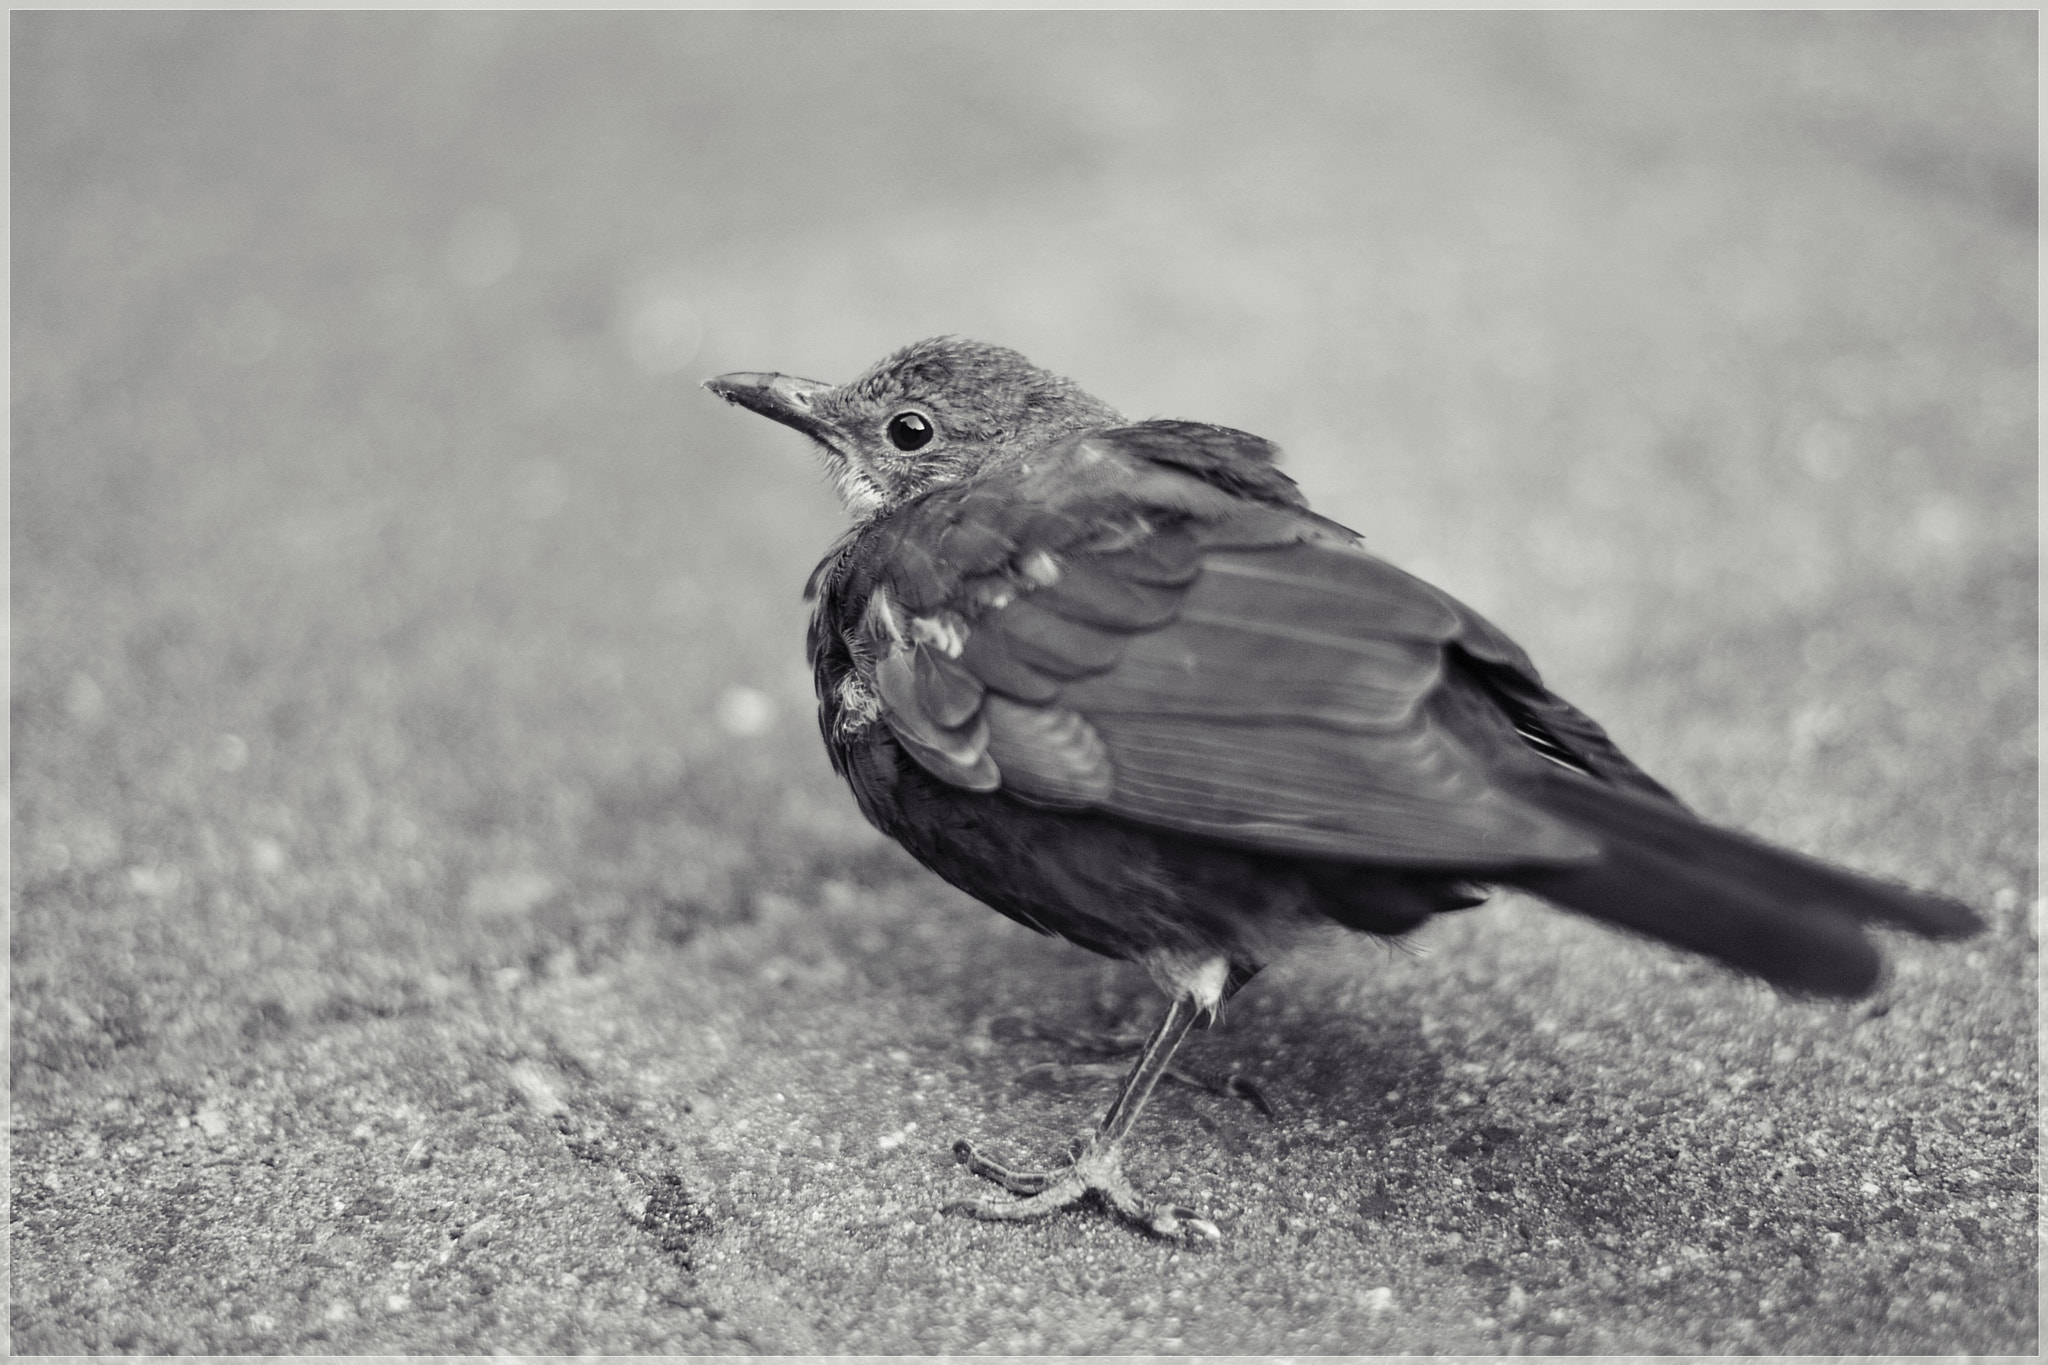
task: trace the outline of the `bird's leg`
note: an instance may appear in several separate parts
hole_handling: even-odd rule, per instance
[[[1015,1029],[1011,1036],[1031,1038],[1052,1042],[1073,1050],[1103,1054],[1124,1054],[1138,1052],[1145,1040],[1144,1035],[1119,1029],[1095,1031],[1070,1029],[1033,1020],[1013,1018],[1003,1021]],[[1225,1097],[1246,1100],[1268,1117],[1275,1116],[1276,1109],[1254,1081],[1233,1071],[1220,1075],[1182,1063],[1169,1066],[1159,1079]],[[1044,1061],[1024,1068],[1023,1075],[1047,1078],[1055,1084],[1078,1078],[1122,1078],[1128,1074],[1125,1064],[1117,1061]],[[1198,1017],[1193,1027],[1206,1028],[1212,1021]]]
[[[969,1141],[955,1143],[955,1157],[972,1172],[1024,1197],[1010,1202],[981,1200],[952,1203],[944,1210],[992,1220],[1017,1221],[1041,1217],[1095,1196],[1128,1221],[1161,1237],[1221,1237],[1216,1225],[1179,1206],[1150,1203],[1140,1198],[1121,1171],[1121,1145],[1159,1080],[1169,1071],[1173,1053],[1207,1007],[1185,994],[1174,996],[1163,1018],[1146,1042],[1137,1061],[1094,1132],[1076,1141],[1072,1162],[1064,1168],[1041,1173],[1019,1172],[983,1157]]]
[[[1269,1118],[1278,1112],[1256,1082],[1233,1071],[1220,1075],[1183,1065],[1174,1065],[1162,1074],[1161,1081],[1176,1083],[1214,1095],[1245,1100]],[[1111,1078],[1124,1076],[1126,1068],[1117,1062],[1068,1062],[1046,1061],[1026,1067],[1021,1075],[1045,1077],[1056,1083],[1079,1078]]]

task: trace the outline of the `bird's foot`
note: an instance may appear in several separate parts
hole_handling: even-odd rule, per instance
[[[1127,1222],[1154,1235],[1169,1239],[1220,1241],[1221,1233],[1214,1223],[1179,1205],[1150,1203],[1139,1196],[1121,1170],[1120,1143],[1089,1134],[1077,1140],[1070,1165],[1045,1172],[1020,1172],[982,1156],[972,1143],[962,1139],[953,1146],[956,1159],[973,1173],[1023,1197],[1010,1201],[972,1200],[950,1203],[941,1211],[994,1221],[1025,1221],[1043,1217],[1095,1198]]]

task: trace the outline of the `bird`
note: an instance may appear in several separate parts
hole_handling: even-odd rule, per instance
[[[1339,927],[1391,940],[1508,887],[1626,932],[1700,953],[1800,997],[1858,997],[1880,981],[1884,960],[1865,929],[1876,924],[1942,940],[1976,933],[1980,918],[1958,901],[1829,864],[1705,820],[1628,758],[1593,720],[1548,689],[1525,651],[1470,607],[1363,548],[1357,533],[1313,511],[1265,438],[1179,418],[1131,421],[1078,385],[999,345],[943,336],[906,346],[839,386],[775,372],[733,372],[704,381],[713,394],[811,439],[853,522],[810,575],[808,649],[828,756],[866,818],[939,877],[1024,926],[1145,968],[1168,1002],[1101,1120],[1045,1171],[1016,1169],[961,1139],[955,1158],[1011,1196],[955,1201],[947,1212],[1018,1222],[1093,1202],[1153,1236],[1194,1242],[1222,1235],[1198,1210],[1141,1195],[1121,1170],[1127,1136],[1182,1041],[1271,960]]]

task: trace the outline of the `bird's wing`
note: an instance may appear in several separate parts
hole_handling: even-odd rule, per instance
[[[1481,676],[1489,668],[1548,698],[1519,649],[1451,598],[1354,546],[1346,532],[1299,507],[1299,498],[1242,462],[1221,476],[1199,465],[1219,452],[1141,427],[1154,449],[1119,432],[1094,434],[927,506],[868,546],[861,572],[866,608],[849,636],[892,733],[928,772],[967,790],[998,790],[1038,804],[1097,811],[1278,853],[1473,870],[1574,862],[1594,856],[1593,841],[1499,782],[1504,766],[1543,762]]]

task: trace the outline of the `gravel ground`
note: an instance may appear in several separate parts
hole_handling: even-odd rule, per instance
[[[2032,1352],[2037,1346],[2035,17],[2030,14],[1627,15],[42,14],[13,19],[12,1346],[18,1352]],[[1033,1027],[1142,1025],[1154,1001],[1135,973],[1027,933],[938,884],[863,826],[816,743],[801,652],[803,577],[843,522],[799,441],[696,388],[726,368],[844,377],[898,344],[944,330],[1011,343],[1127,410],[1228,422],[1278,439],[1317,506],[1488,613],[1646,765],[1711,816],[1981,906],[1992,928],[1968,945],[1895,944],[1895,974],[1871,1003],[1807,1004],[1521,900],[1446,919],[1397,951],[1360,939],[1269,969],[1192,1056],[1258,1077],[1279,1112],[1174,1087],[1139,1125],[1132,1174],[1217,1219],[1220,1246],[1176,1249],[1084,1212],[1021,1228],[939,1217],[974,1184],[947,1155],[969,1133],[1015,1155],[1053,1155],[1108,1095]]]

